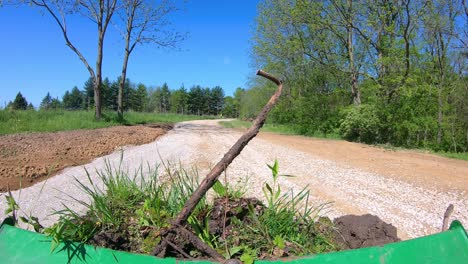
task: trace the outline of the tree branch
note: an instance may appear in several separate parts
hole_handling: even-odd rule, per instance
[[[221,174],[241,152],[248,143],[256,136],[266,120],[267,115],[275,104],[277,103],[282,92],[283,85],[281,80],[266,72],[259,70],[256,74],[273,82],[278,85],[277,89],[255,120],[251,127],[244,133],[207,175],[200,184],[187,201],[177,217],[172,223],[170,230],[177,230],[178,227],[186,224],[188,218],[202,198],[213,185]],[[153,250],[153,254],[160,256],[160,253],[165,252],[169,241],[174,239],[174,235],[167,231],[167,236],[161,240],[160,244]]]

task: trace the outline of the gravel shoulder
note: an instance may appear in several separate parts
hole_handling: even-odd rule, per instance
[[[452,160],[422,153],[393,151],[342,141],[331,141],[292,136],[261,133],[257,138],[253,139],[236,160],[230,165],[224,178],[233,184],[247,180],[247,194],[263,198],[261,188],[264,183],[270,181],[270,173],[266,165],[278,159],[281,173],[294,175],[294,178],[281,178],[280,183],[284,191],[289,190],[296,193],[305,187],[310,189],[312,202],[317,205],[329,202],[334,202],[323,213],[331,217],[335,217],[347,214],[374,214],[397,227],[401,238],[407,239],[438,232],[442,223],[442,216],[449,203],[453,203],[455,207],[453,218],[461,220],[464,225],[468,226],[468,162]],[[54,209],[60,209],[62,201],[75,208],[80,209],[79,205],[70,200],[69,196],[86,200],[86,198],[73,182],[73,178],[86,182],[85,167],[93,180],[100,187],[96,171],[103,170],[107,164],[118,166],[122,160],[121,166],[130,171],[139,170],[144,165],[143,172],[147,172],[150,167],[155,167],[163,161],[188,167],[196,165],[201,177],[215,164],[241,135],[240,131],[220,127],[216,120],[184,122],[177,124],[175,128],[151,143],[139,146],[127,147],[123,153],[117,152],[97,159],[86,165],[71,167],[42,183],[17,191],[13,193],[24,213],[38,216],[44,225],[51,225],[57,216],[50,215]],[[5,208],[4,198],[0,196],[0,219]]]

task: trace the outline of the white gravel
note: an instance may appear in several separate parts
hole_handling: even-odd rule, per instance
[[[412,238],[434,233],[440,230],[443,214],[448,204],[453,202],[455,209],[452,218],[461,220],[464,225],[468,226],[468,202],[465,198],[467,193],[457,192],[441,192],[436,189],[424,188],[338,164],[306,153],[258,139],[254,139],[228,168],[226,177],[232,184],[248,177],[248,194],[263,198],[261,189],[265,181],[271,181],[271,174],[266,164],[271,164],[276,158],[279,162],[280,173],[294,175],[294,178],[281,178],[280,183],[283,189],[297,192],[308,185],[315,205],[333,200],[334,204],[325,214],[334,217],[346,214],[374,214],[397,227],[401,238]],[[154,167],[162,161],[180,162],[185,166],[197,166],[202,177],[216,163],[240,136],[240,132],[222,128],[216,125],[217,121],[192,121],[177,124],[175,128],[153,143],[125,148],[123,156],[123,166],[130,171],[136,171],[143,163],[147,172],[147,165]],[[47,181],[13,193],[24,214],[37,216],[45,227],[53,224],[57,217],[52,215],[54,211],[63,208],[62,203],[78,210],[83,209],[75,202],[71,201],[70,196],[86,201],[87,197],[74,183],[73,176],[82,182],[87,182],[84,167],[88,170],[93,180],[101,186],[95,170],[104,170],[106,161],[118,165],[122,154],[118,151],[112,154],[97,159],[86,165],[69,168]],[[4,194],[0,194],[0,219],[4,218],[5,203]]]

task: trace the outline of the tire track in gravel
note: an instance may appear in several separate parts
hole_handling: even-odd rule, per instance
[[[295,175],[295,178],[281,178],[280,183],[284,191],[288,190],[296,193],[308,186],[311,192],[311,198],[314,204],[318,204],[333,201],[333,205],[325,212],[330,218],[346,214],[358,214],[371,213],[396,226],[401,237],[405,239],[431,234],[439,231],[445,209],[449,203],[453,203],[455,207],[453,218],[461,220],[463,224],[468,225],[468,204],[466,190],[444,190],[436,187],[404,181],[397,177],[384,176],[345,164],[321,158],[317,155],[291,147],[286,143],[264,139],[260,136],[252,140],[228,168],[225,176],[231,184],[248,179],[246,194],[262,198],[263,194],[261,188],[265,182],[270,182],[271,174],[266,165],[278,159],[280,166],[280,173]],[[137,170],[143,162],[146,171],[162,161],[169,161],[173,164],[181,163],[184,167],[197,166],[201,178],[215,164],[241,135],[239,131],[221,128],[214,119],[209,121],[193,121],[180,123],[171,131],[152,143],[140,146],[126,148],[123,155],[123,166],[130,171]],[[53,210],[61,208],[60,204],[65,194],[82,199],[87,199],[73,183],[72,176],[84,181],[86,176],[83,171],[86,166],[93,180],[101,186],[95,171],[105,168],[105,161],[118,166],[121,154],[117,152],[107,156],[99,158],[87,165],[70,168],[50,179],[45,185],[39,184],[22,190],[19,203],[25,212],[39,217],[46,226],[54,222],[57,216],[50,216]],[[4,199],[0,196],[0,218],[5,208]],[[81,208],[76,203],[67,202],[67,206]],[[14,196],[19,197],[19,191],[15,191]]]

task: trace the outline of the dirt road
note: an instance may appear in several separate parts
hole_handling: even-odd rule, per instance
[[[343,141],[330,141],[291,136],[286,136],[262,133],[250,143],[228,169],[225,177],[233,184],[248,178],[247,193],[262,198],[262,186],[271,176],[266,164],[278,159],[280,166],[280,173],[295,175],[295,178],[282,178],[280,182],[283,191],[292,191],[296,193],[304,187],[310,188],[314,204],[334,202],[325,213],[332,217],[350,213],[357,214],[372,213],[397,227],[402,238],[410,238],[438,232],[442,222],[442,216],[449,203],[453,203],[455,207],[453,218],[461,220],[464,225],[468,226],[468,162],[447,159],[427,154],[412,152],[396,152]],[[152,166],[163,161],[179,162],[184,166],[196,165],[202,177],[222,156],[241,134],[238,130],[220,128],[215,120],[180,123],[171,131],[154,142],[145,145],[126,148],[122,165],[132,171],[137,169],[142,164]],[[76,166],[65,170],[60,174],[48,180],[47,184],[39,184],[22,190],[19,200],[24,212],[36,215],[47,225],[54,221],[54,217],[49,215],[53,209],[58,209],[65,194],[86,199],[73,183],[72,176],[84,181],[83,166]],[[95,160],[86,166],[93,180],[99,183],[95,170],[104,169],[106,162],[118,165],[121,153],[114,153]],[[0,218],[4,210],[5,204],[0,202]],[[69,200],[66,205],[80,207]],[[14,195],[20,196],[18,190]]]

